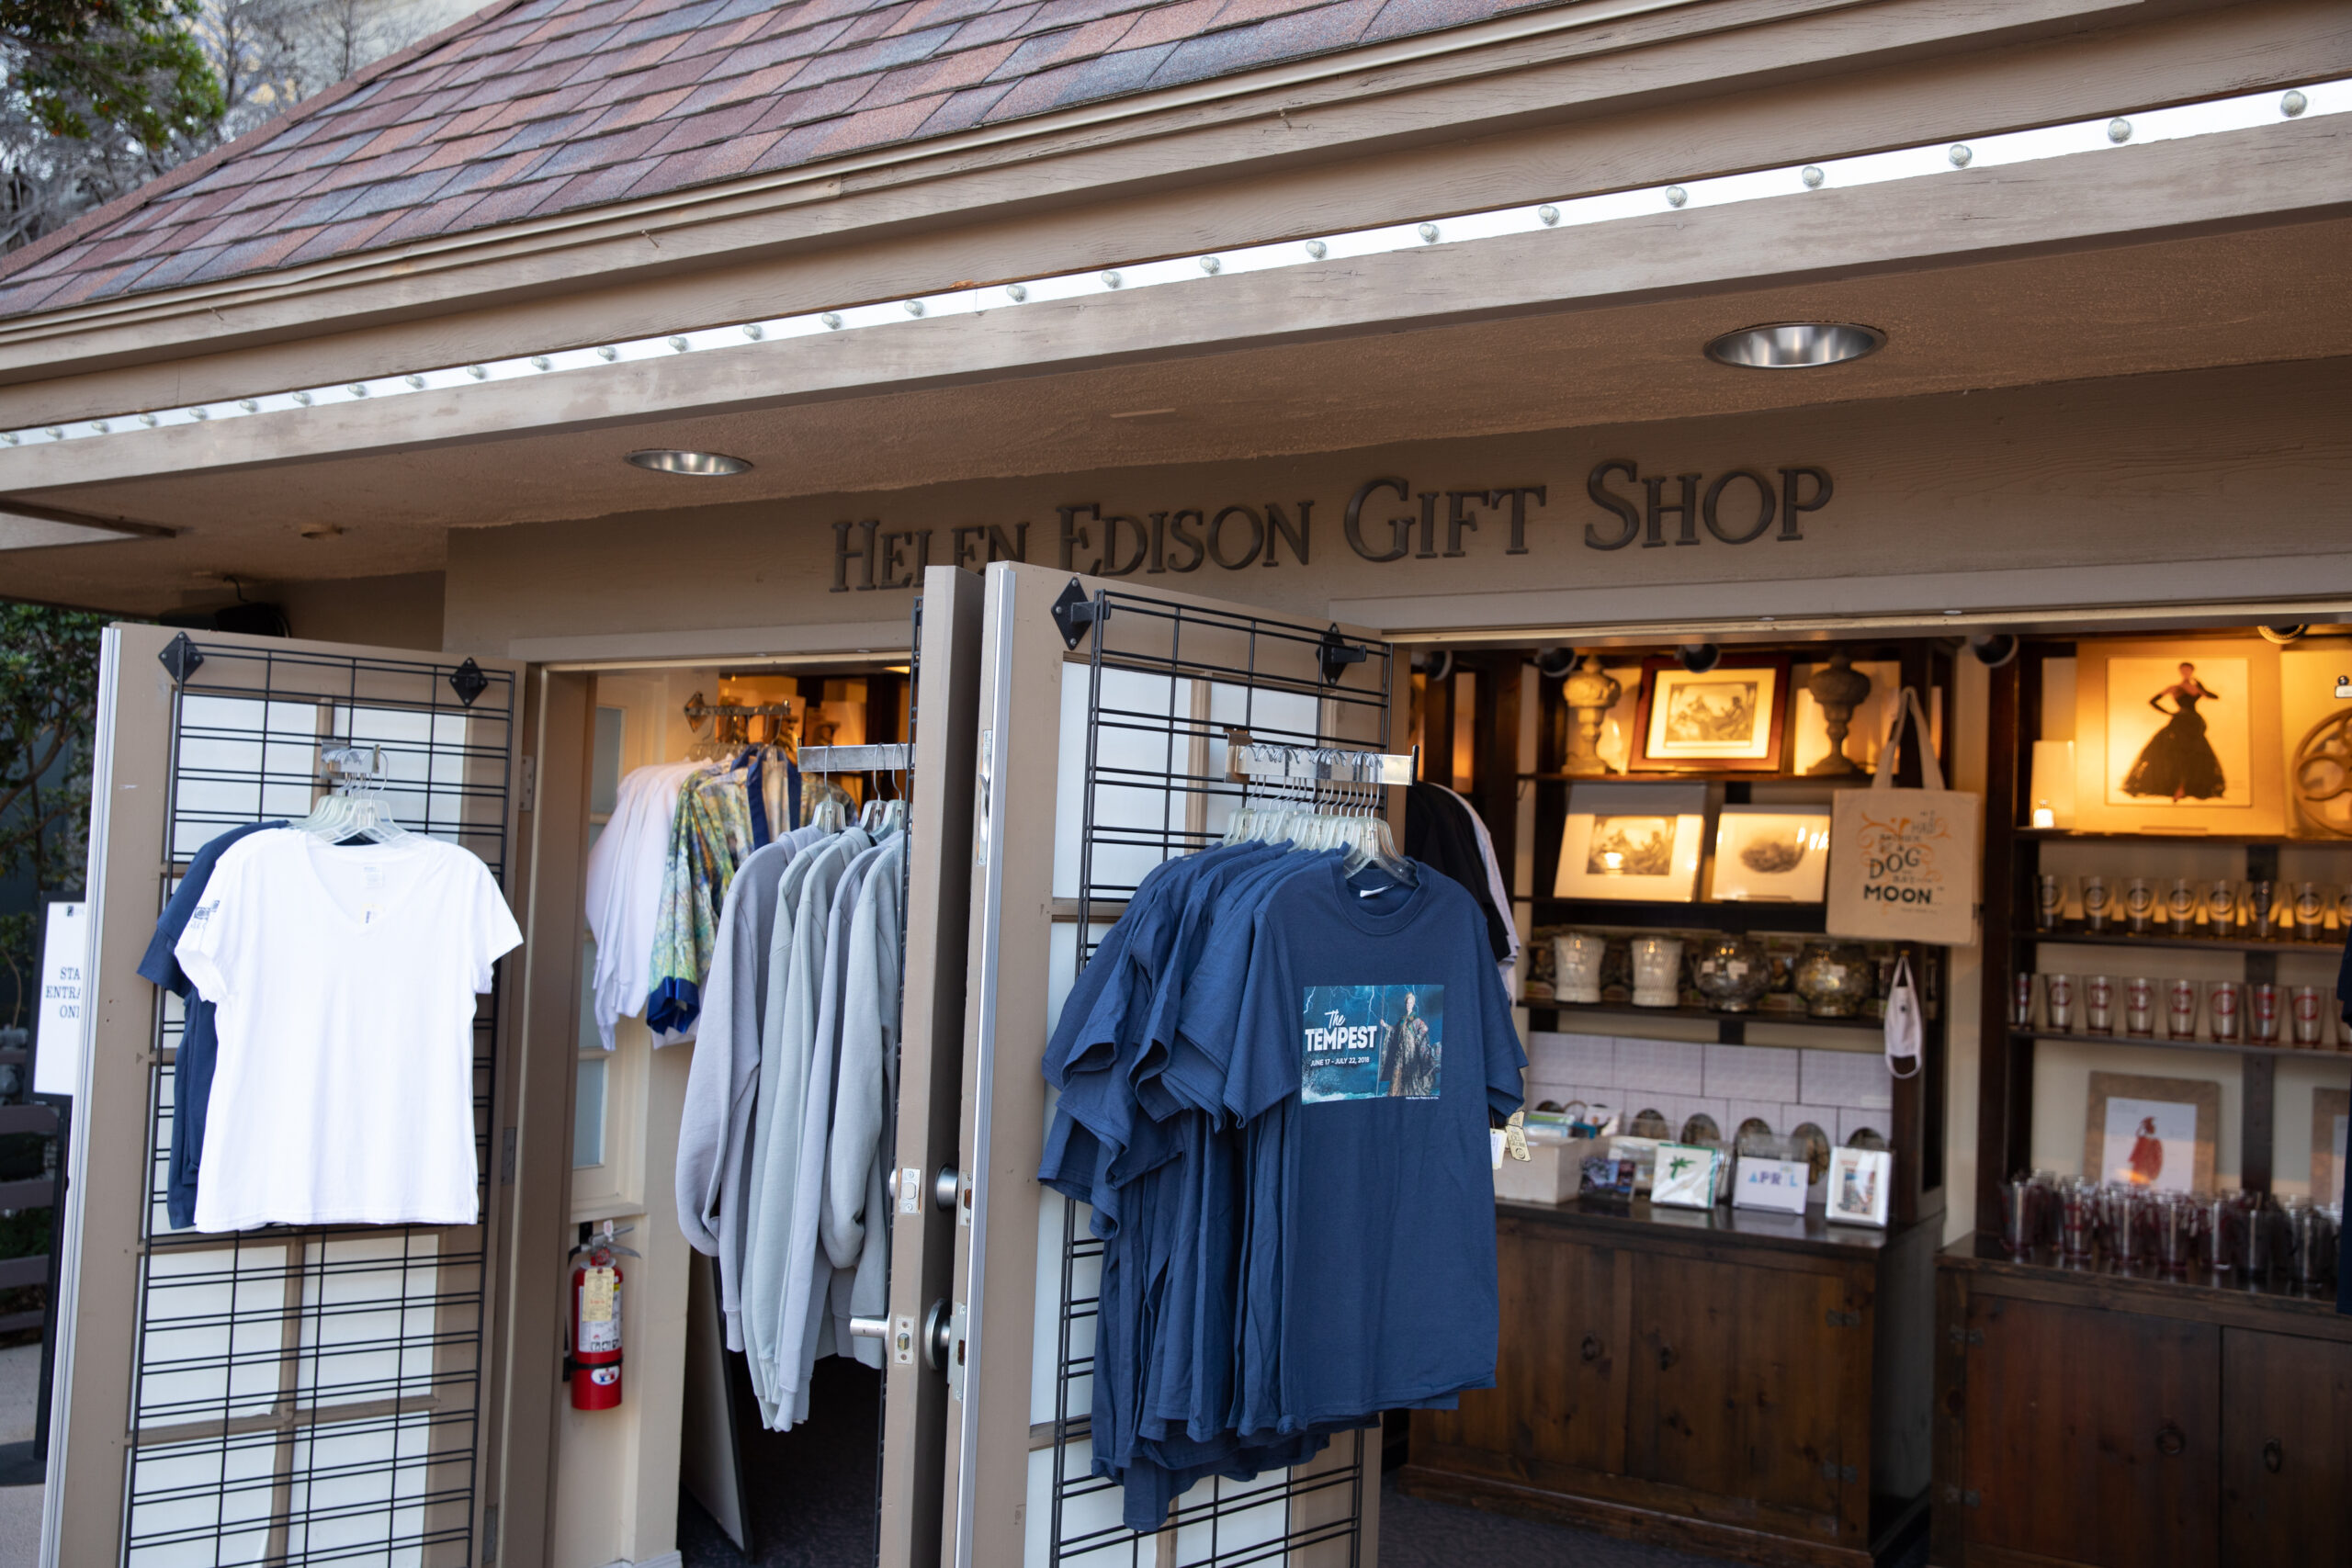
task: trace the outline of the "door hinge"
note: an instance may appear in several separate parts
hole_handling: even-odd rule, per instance
[[[1984,1341],[1982,1330],[1965,1329],[1955,1326],[1948,1331],[1949,1341],[1954,1348],[1962,1348],[1968,1346],[1983,1345]]]
[[[1835,1482],[1853,1483],[1860,1478],[1857,1467],[1850,1465],[1841,1465],[1834,1461],[1824,1461],[1821,1468],[1824,1478]]]
[[[1829,1310],[1825,1314],[1826,1324],[1831,1327],[1859,1327],[1861,1320],[1860,1313],[1836,1310]]]
[[[515,1173],[518,1128],[507,1125],[503,1131],[500,1173],[500,1186],[512,1186]]]
[[[499,1505],[492,1504],[485,1506],[483,1517],[482,1562],[486,1564],[495,1563],[498,1554],[498,1529],[500,1519]]]
[[[1948,1505],[1957,1505],[1973,1508],[1981,1506],[1981,1493],[1974,1490],[1964,1490],[1953,1483],[1942,1483],[1939,1492],[1939,1500]]]
[[[537,761],[535,754],[524,754],[520,760],[518,788],[518,810],[525,812],[535,811]]]

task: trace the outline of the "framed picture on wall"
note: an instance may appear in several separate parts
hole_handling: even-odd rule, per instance
[[[2084,641],[2078,645],[2076,689],[2076,829],[2081,831],[2162,831],[2274,834],[2285,831],[2279,650],[2259,638],[2184,638],[2168,641]]]
[[[2221,1091],[2217,1082],[2094,1071],[2089,1075],[2083,1170],[2090,1180],[2134,1183],[2157,1191],[2211,1193]]]
[[[1645,660],[1629,772],[1779,773],[1786,728],[1789,660],[1785,655],[1724,654],[1714,668],[1702,673],[1689,671],[1673,656]]]
[[[2316,1203],[2340,1202],[2343,1199],[2348,1122],[2352,1122],[2352,1089],[2320,1088],[2313,1091],[2311,1147],[2311,1200]]]
[[[1761,900],[1820,903],[1824,900],[1831,818],[1828,807],[1765,807],[1728,804],[1719,809],[1712,883],[1713,898],[1720,901]]]
[[[1578,784],[1571,791],[1554,894],[1560,898],[1682,902],[1695,900],[1705,822],[1706,790],[1703,784]]]

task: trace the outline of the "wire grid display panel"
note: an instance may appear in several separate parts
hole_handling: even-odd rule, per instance
[[[1375,750],[1386,749],[1394,655],[1386,644],[1340,637],[1324,627],[1105,591],[1097,595],[1096,631],[1085,660],[1064,664],[1054,897],[1075,902],[1075,918],[1056,925],[1049,996],[1049,1028],[1077,974],[1153,866],[1220,841],[1245,788],[1227,775],[1227,729],[1243,727],[1257,742]],[[1180,1497],[1162,1530],[1138,1534],[1122,1524],[1122,1489],[1093,1475],[1089,1417],[1103,1243],[1092,1235],[1088,1206],[1042,1190],[1032,1420],[1052,1441],[1033,1456],[1028,1509],[1030,1562],[1139,1568],[1238,1568],[1251,1563],[1359,1562],[1366,1454],[1377,1450],[1363,1433],[1340,1435],[1318,1462],[1243,1483],[1211,1477]],[[1357,657],[1326,664],[1333,649]]]
[[[484,1226],[272,1227],[225,1235],[171,1230],[164,1203],[182,1005],[159,990],[149,1106],[151,1179],[144,1222],[123,1561],[139,1568],[220,1568],[228,1564],[355,1563],[440,1568],[471,1563],[485,1303]],[[451,683],[453,665],[198,644],[202,658],[175,694],[159,910],[196,851],[221,832],[246,822],[306,816],[322,789],[322,745],[343,740],[381,746],[388,776],[381,796],[400,824],[473,851],[504,886],[515,684],[505,671],[480,671],[487,682],[469,705]],[[487,1183],[497,994],[477,1006],[473,1058],[477,1177]]]

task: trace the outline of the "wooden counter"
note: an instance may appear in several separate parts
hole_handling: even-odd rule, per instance
[[[2336,1314],[2333,1303],[2230,1280],[2175,1280],[2012,1259],[1980,1235],[1939,1254],[1933,1562],[1961,1568],[2126,1564],[2138,1568],[2209,1568],[2214,1564],[2352,1563],[2352,1318]]]
[[[1545,1518],[1760,1563],[1866,1564],[1918,1528],[1929,1473],[1933,1222],[1892,1232],[1826,1224],[1819,1216],[1573,1203],[1561,1206],[1498,1204],[1501,1328],[1497,1389],[1464,1395],[1458,1412],[1416,1412],[1401,1484],[1416,1495]]]

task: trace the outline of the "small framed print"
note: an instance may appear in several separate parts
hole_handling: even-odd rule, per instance
[[[1738,1156],[1732,1200],[1736,1208],[1766,1210],[1802,1214],[1806,1208],[1811,1172],[1805,1161],[1742,1155]]]
[[[2103,1072],[2089,1074],[2083,1170],[2091,1180],[2135,1183],[2154,1190],[2211,1194],[2221,1091],[2218,1082]]]
[[[1831,1150],[1825,1215],[1830,1222],[1883,1227],[1888,1224],[1893,1172],[1893,1154],[1887,1150],[1841,1146]]]
[[[1653,1204],[1703,1209],[1713,1207],[1716,1191],[1716,1164],[1720,1156],[1716,1149],[1696,1145],[1664,1143],[1657,1146],[1651,1196]]]
[[[1572,789],[1554,892],[1560,898],[1681,902],[1695,900],[1705,820],[1706,791],[1704,784],[1627,784],[1579,785]]]
[[[1785,732],[1789,660],[1787,656],[1724,654],[1713,670],[1690,672],[1673,656],[1646,660],[1629,772],[1780,773]]]
[[[1832,811],[1826,807],[1765,807],[1728,804],[1722,807],[1717,820],[1712,888],[1715,901],[1759,900],[1817,903],[1824,901]]]

